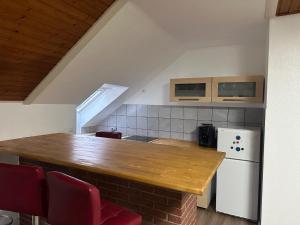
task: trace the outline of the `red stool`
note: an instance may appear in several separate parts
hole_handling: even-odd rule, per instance
[[[110,132],[100,131],[102,132],[98,132],[96,133],[96,137],[112,138],[113,139],[121,139],[122,137],[122,133],[120,132]]]
[[[140,225],[142,220],[140,215],[130,211],[127,209],[114,204],[108,201],[100,200],[99,190],[95,186],[77,179],[58,172],[49,172],[47,178],[48,182],[49,198],[48,223],[52,225]]]
[[[33,167],[29,166],[17,165],[4,164],[0,163],[0,178],[1,182],[0,189],[0,209],[10,211],[33,215],[34,216],[33,221],[38,222],[37,216],[41,216],[45,217],[47,214],[47,207],[46,184],[45,175],[43,169],[39,167]],[[1,219],[4,224],[8,222],[8,217],[2,216]]]

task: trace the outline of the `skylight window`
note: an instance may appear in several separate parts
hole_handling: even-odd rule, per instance
[[[84,126],[95,117],[98,115],[107,107],[121,95],[129,88],[127,87],[110,84],[104,84],[98,89],[82,103],[76,108],[77,114],[77,133],[81,133],[81,128]]]
[[[80,111],[81,110],[89,104],[91,104],[96,98],[101,96],[106,91],[110,88],[106,86],[108,85],[106,84],[103,85],[103,86],[98,89],[90,96],[82,103],[75,109],[78,111]]]

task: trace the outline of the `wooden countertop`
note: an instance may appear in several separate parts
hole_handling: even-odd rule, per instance
[[[211,180],[220,164],[225,157],[225,153],[218,152],[207,150],[201,150],[193,148],[183,148],[167,145],[101,138],[96,137],[69,135],[71,134],[49,134],[0,142],[0,152],[16,155],[30,159],[84,170],[97,173],[110,175],[179,191],[192,193],[201,195]]]
[[[218,149],[214,148],[210,148],[199,146],[197,143],[189,141],[180,140],[172,139],[163,138],[159,138],[150,142],[150,143],[157,144],[167,145],[180,147],[183,148],[187,148],[197,150],[202,150],[215,151]]]

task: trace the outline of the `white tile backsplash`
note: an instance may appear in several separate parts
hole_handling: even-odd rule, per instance
[[[170,131],[171,129],[171,119],[161,118],[159,118],[159,130],[162,131]]]
[[[263,120],[263,110],[261,109],[246,109],[245,114],[245,123],[261,124]]]
[[[180,119],[171,119],[171,131],[174,132],[183,132],[184,130],[184,120]]]
[[[233,122],[228,122],[228,127],[231,128],[243,128],[245,125],[245,123],[241,122],[243,123]]]
[[[147,117],[137,117],[137,127],[138,129],[142,129],[146,130],[148,129],[148,125],[146,124],[148,124]]]
[[[158,130],[148,130],[148,137],[158,137],[159,135]]]
[[[229,109],[228,118],[228,122],[243,123],[244,123],[245,119],[245,111],[244,109],[232,108],[233,109]]]
[[[194,107],[184,107],[184,119],[188,119],[197,120],[198,116],[197,113],[198,115],[198,109]]]
[[[112,131],[116,130],[118,128],[114,127],[107,127],[107,131],[111,132]]]
[[[217,128],[224,128],[228,127],[228,122],[213,122],[213,126],[215,126]]]
[[[158,130],[159,126],[159,123],[158,118],[148,118],[148,130]]]
[[[184,133],[184,140],[189,141],[196,142],[198,139],[197,135],[196,135],[193,133],[188,133],[190,134]]]
[[[127,116],[137,116],[137,105],[127,105]]]
[[[184,133],[176,132],[171,132],[171,138],[173,139],[184,140]]]
[[[146,105],[137,105],[137,116],[147,117],[148,115],[148,106]]]
[[[159,109],[159,117],[162,118],[170,118],[171,116],[171,107],[167,106],[160,106]]]
[[[127,134],[128,136],[137,135],[137,129],[127,128]]]
[[[221,109],[217,108],[219,109],[213,109],[213,114],[212,121],[220,122],[224,122],[228,121],[228,108]]]
[[[117,117],[114,115],[113,115],[109,117],[108,120],[108,126],[111,127],[116,127],[117,125]]]
[[[148,131],[143,129],[137,129],[137,135],[142,136],[148,136]]]
[[[184,119],[184,108],[182,107],[172,107],[171,110],[171,118],[178,119]]]
[[[98,126],[93,129],[95,129],[94,132],[105,131],[109,131],[108,128],[108,126]],[[91,131],[90,130],[90,132],[91,132]]]
[[[170,138],[171,137],[171,133],[169,132],[163,131],[159,131],[159,136],[157,137],[162,138]]]
[[[184,133],[190,133],[195,132],[196,128],[197,130],[198,125],[198,121],[196,120],[184,120]]]
[[[205,121],[211,121],[212,119],[213,109],[211,108],[199,108],[198,111],[198,120]]]
[[[136,129],[137,127],[137,117],[129,116],[127,118],[127,128],[131,128]]]
[[[200,126],[204,124],[212,124],[212,121],[204,121],[198,120],[198,126]]]
[[[245,127],[262,127],[262,124],[258,123],[245,123]]]
[[[123,128],[119,127],[117,129],[118,132],[121,132],[123,137],[126,136],[127,136],[127,128]]]
[[[117,116],[117,127],[124,128],[128,127],[127,126],[127,116]]]
[[[157,106],[149,105],[148,108],[148,117],[158,117],[159,113],[159,106]]]
[[[86,131],[94,132],[102,130],[105,131],[109,131],[113,128],[123,133],[123,136],[128,135],[138,135],[154,137],[172,138],[182,140],[197,141],[198,126],[204,123],[211,123],[218,128],[219,127],[234,127],[255,126],[262,127],[264,109],[225,108],[200,107],[178,106],[166,106],[144,105],[122,105],[118,110],[98,125],[94,127],[86,127]]]

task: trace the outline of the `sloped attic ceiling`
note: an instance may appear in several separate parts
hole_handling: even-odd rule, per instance
[[[143,85],[156,76],[190,48],[236,44],[246,42],[264,41],[265,37],[266,25],[264,16],[265,12],[265,0],[259,0],[244,1],[228,0],[224,1],[216,0],[119,0],[108,11],[67,55],[58,65],[31,94],[26,100],[26,103],[44,103],[79,104],[105,83],[129,87],[126,96],[122,96],[122,102],[127,97],[136,93]]]
[[[282,16],[287,15],[300,13],[300,1],[298,0],[278,0],[278,5],[276,15],[278,16]]]
[[[110,6],[116,0],[14,0],[5,0],[0,2],[0,101],[7,100],[23,101],[28,95],[81,37]]]
[[[126,95],[133,94],[140,86],[144,84],[178,57],[182,51],[182,44],[166,32],[159,26],[132,1],[118,0],[112,7],[107,14],[102,17],[85,36],[78,45],[73,48],[59,64],[34,91],[25,102],[28,103],[49,103],[72,104],[78,105],[105,83],[129,87]]]

